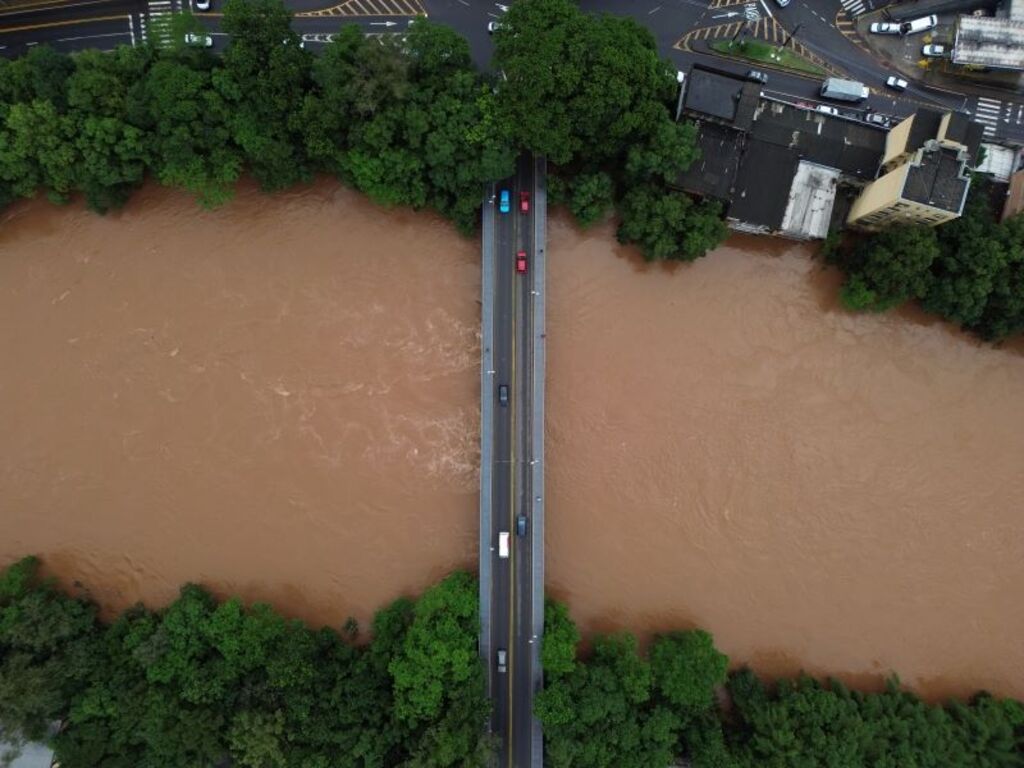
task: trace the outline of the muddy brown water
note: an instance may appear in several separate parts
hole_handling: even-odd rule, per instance
[[[218,593],[272,601],[287,614],[336,626],[350,614],[365,622],[375,608],[399,594],[416,592],[450,569],[475,564],[478,445],[478,248],[433,216],[381,210],[328,181],[271,199],[245,185],[229,207],[205,214],[183,195],[148,186],[123,212],[107,218],[33,201],[0,215],[0,564],[33,551],[63,580],[79,579],[111,611],[141,599],[159,606],[186,580],[200,580]],[[879,317],[849,315],[835,306],[836,276],[820,270],[804,247],[739,237],[695,265],[647,268],[603,226],[583,234],[556,216],[549,232],[547,585],[591,631],[706,626],[731,658],[776,675],[805,669],[873,688],[890,669],[931,698],[986,689],[1024,696],[1024,525],[1024,354],[1020,345],[989,348],[915,312]]]

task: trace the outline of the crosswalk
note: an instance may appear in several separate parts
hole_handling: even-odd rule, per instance
[[[173,0],[149,0],[146,12],[140,16],[140,25],[143,42],[152,39],[155,44],[163,48],[171,47],[171,18],[176,10]]]
[[[1003,104],[1001,101],[984,97],[979,97],[974,116],[975,120],[984,126],[984,134],[987,139],[994,135],[1002,114]]]
[[[863,0],[840,0],[843,7],[851,17],[854,17],[864,13],[868,10]]]

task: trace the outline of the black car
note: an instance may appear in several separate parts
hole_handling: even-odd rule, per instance
[[[760,70],[755,70],[751,69],[746,74],[746,78],[750,80],[765,84],[768,82],[768,75]]]
[[[520,514],[517,518],[516,523],[516,529],[517,535],[521,537],[526,535],[527,531],[527,519],[525,515]]]
[[[500,405],[504,407],[508,406],[509,396],[508,385],[504,384],[500,384],[498,390],[498,396]]]

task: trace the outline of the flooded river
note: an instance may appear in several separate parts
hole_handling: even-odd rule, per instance
[[[169,600],[184,579],[275,604],[289,614],[336,625],[475,561],[478,440],[478,247],[432,216],[383,211],[325,181],[303,191],[268,199],[248,187],[225,209],[203,214],[184,196],[151,186],[112,218],[31,202],[0,215],[0,497],[0,563],[36,551],[60,577],[81,579],[108,608]],[[874,686],[890,669],[931,697],[987,689],[1024,697],[1024,524],[1024,355],[1020,346],[990,349],[920,315],[852,316],[834,306],[836,276],[820,271],[804,247],[740,238],[694,266],[647,267],[615,242],[610,226],[581,233],[556,216],[549,243],[548,392],[548,585],[587,629],[707,627],[730,657],[769,673],[834,673],[857,685]]]

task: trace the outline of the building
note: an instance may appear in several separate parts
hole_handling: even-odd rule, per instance
[[[1020,71],[1024,71],[1024,18],[1019,17],[1001,18],[963,15],[958,18],[951,59],[954,64],[962,66]]]
[[[961,216],[970,183],[969,170],[977,154],[984,128],[960,113],[943,113],[922,107],[888,133],[879,177],[864,189],[851,207],[847,220],[849,225],[867,229],[876,229],[891,223],[918,223],[934,226]]]

